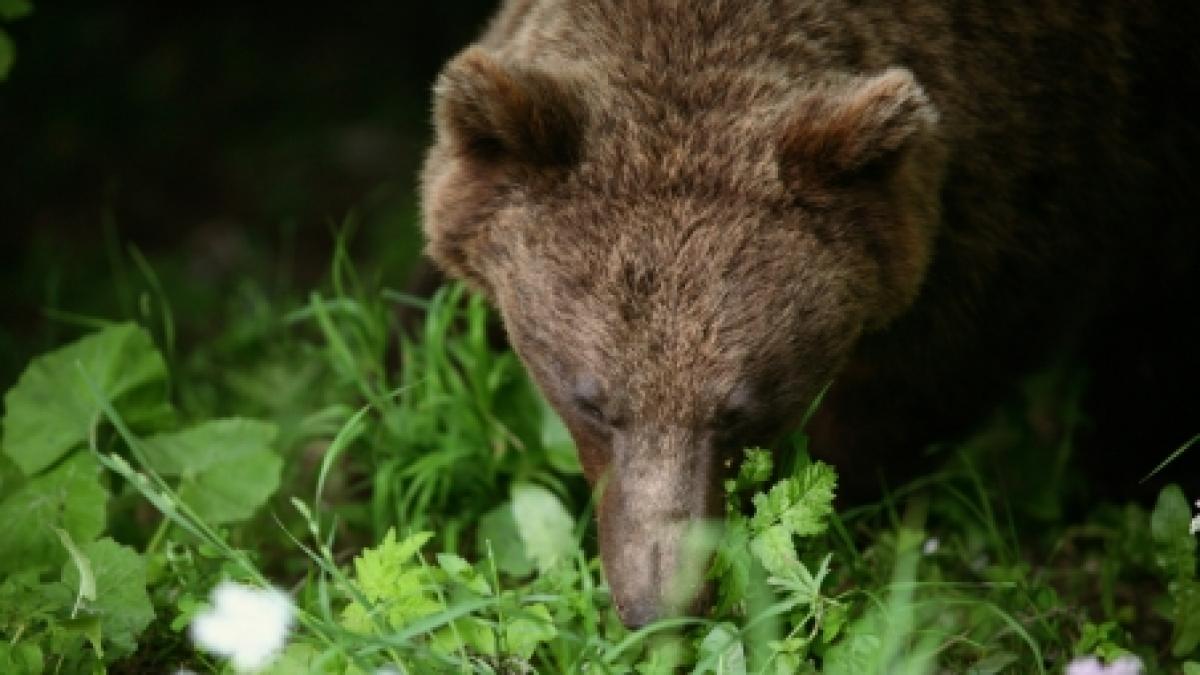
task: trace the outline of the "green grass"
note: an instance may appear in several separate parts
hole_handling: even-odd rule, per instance
[[[1071,522],[1060,506],[1071,435],[1043,448],[1020,412],[1038,397],[1039,383],[969,442],[949,453],[942,470],[890,491],[883,501],[835,514],[836,471],[808,458],[803,433],[795,436],[796,461],[777,462],[766,452],[749,450],[738,479],[728,484],[727,517],[719,528],[697,529],[696,551],[716,551],[710,576],[720,591],[709,616],[671,618],[630,633],[617,622],[597,556],[591,499],[565,428],[536,392],[514,355],[489,343],[489,311],[482,301],[455,285],[419,301],[359,277],[339,240],[327,287],[280,307],[249,286],[231,300],[233,309],[199,344],[184,346],[178,339],[169,286],[159,282],[150,261],[135,255],[130,273],[146,280],[134,324],[73,316],[88,331],[77,341],[34,360],[5,398],[0,498],[0,672],[233,672],[228,662],[193,647],[186,629],[222,579],[287,589],[297,606],[297,622],[282,653],[267,672],[372,673],[385,666],[404,673],[1017,673],[1060,672],[1073,657],[1094,654],[1108,661],[1133,652],[1150,672],[1200,672],[1200,589],[1190,496],[1167,487],[1153,509],[1108,503]],[[979,469],[998,455],[1045,478],[1011,496]],[[425,315],[421,331],[405,336],[395,319],[397,303],[418,303]],[[1056,413],[1068,428],[1077,414],[1070,396]],[[1055,471],[1031,471],[1053,456]]]

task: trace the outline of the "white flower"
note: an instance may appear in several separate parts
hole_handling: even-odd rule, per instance
[[[282,649],[293,620],[293,607],[290,597],[284,592],[274,589],[261,589],[226,581],[218,585],[211,595],[212,609],[196,616],[191,623],[191,636],[194,643],[201,648],[222,656],[229,657],[237,670],[243,672],[255,671],[268,665]]]
[[[1065,675],[1142,675],[1143,670],[1141,661],[1135,656],[1125,654],[1112,663],[1106,666],[1095,656],[1074,659],[1066,668]]]
[[[1195,535],[1200,533],[1200,514],[1197,514],[1191,521],[1189,529],[1190,534]],[[1197,500],[1195,503],[1196,508],[1200,511],[1200,500]]]
[[[940,540],[936,537],[930,537],[923,543],[922,551],[925,556],[930,556],[937,552],[940,547]]]

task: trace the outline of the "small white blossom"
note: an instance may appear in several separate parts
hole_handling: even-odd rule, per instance
[[[1196,514],[1191,521],[1189,529],[1190,534],[1195,535],[1200,533],[1200,514]],[[1196,508],[1200,511],[1200,500],[1197,500],[1195,503]]]
[[[261,589],[226,581],[217,586],[211,596],[212,608],[196,616],[191,623],[191,636],[194,643],[201,648],[216,654],[230,658],[234,667],[241,672],[251,672],[267,666],[282,650],[293,620],[293,607],[290,597],[284,592],[274,589]]]
[[[936,537],[929,537],[923,544],[922,551],[925,556],[929,556],[932,555],[938,551],[940,547],[940,540]]]
[[[1065,675],[1140,675],[1144,673],[1140,659],[1130,655],[1120,657],[1112,663],[1106,666],[1095,656],[1074,659],[1066,668]]]

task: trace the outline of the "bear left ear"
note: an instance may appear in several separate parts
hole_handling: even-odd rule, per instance
[[[794,102],[779,139],[779,160],[781,175],[788,184],[805,183],[809,181],[842,182],[861,176],[884,174],[921,135],[931,132],[937,123],[937,112],[909,70],[902,68],[892,68],[878,75],[852,78],[847,82],[818,87],[800,94]]]
[[[555,77],[540,71],[505,64],[481,48],[473,46],[454,59],[441,74],[435,89],[435,115],[439,134],[459,156],[482,161],[516,160],[528,164],[543,166],[568,164],[576,159],[582,140],[584,107],[570,77]]]

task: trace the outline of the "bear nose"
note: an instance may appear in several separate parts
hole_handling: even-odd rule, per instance
[[[631,601],[623,602],[617,601],[616,606],[617,612],[623,624],[631,630],[635,630],[651,623],[659,618],[659,598],[639,598]]]

